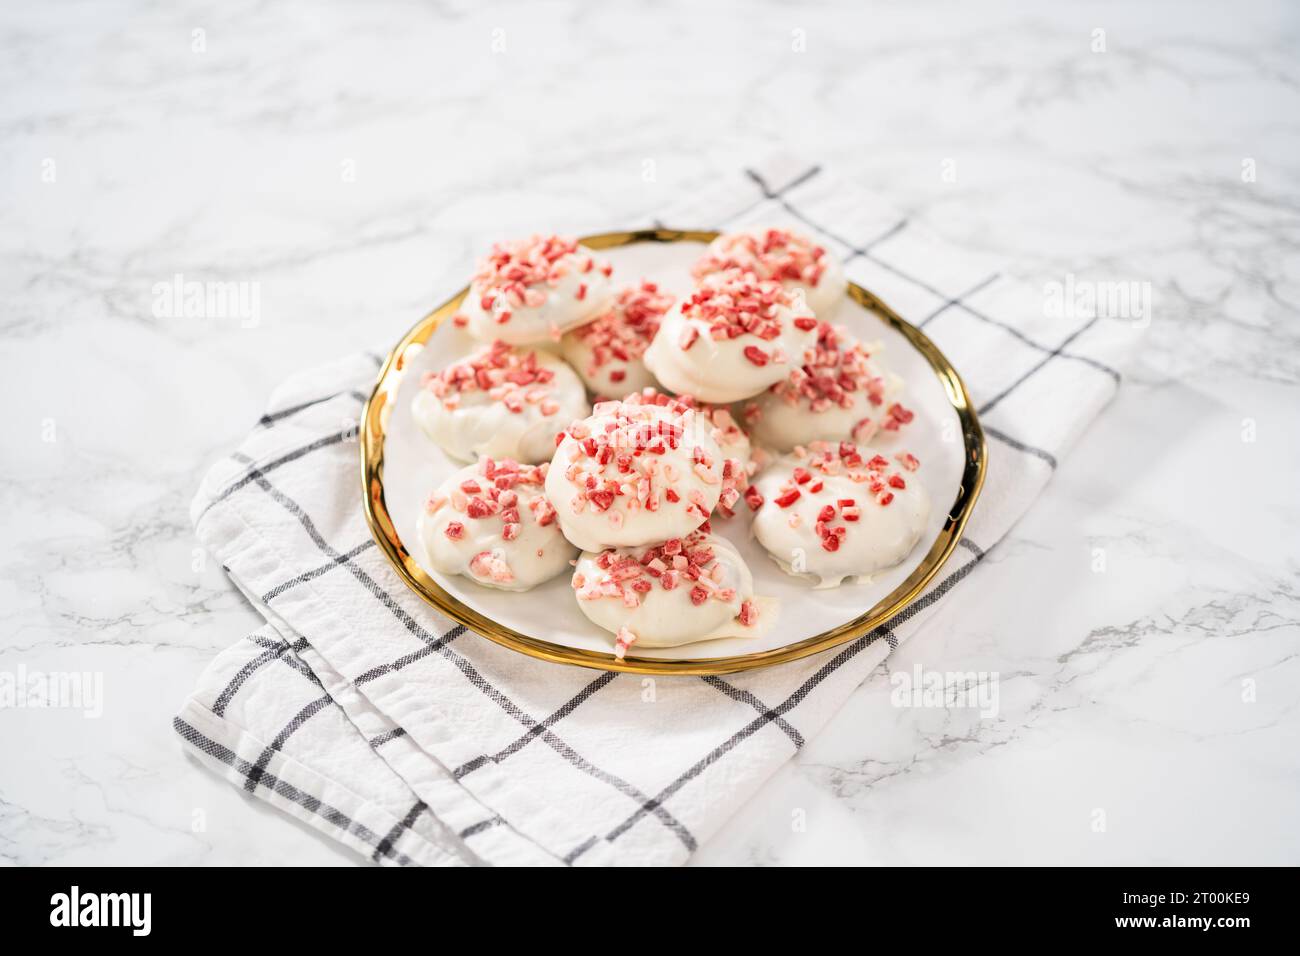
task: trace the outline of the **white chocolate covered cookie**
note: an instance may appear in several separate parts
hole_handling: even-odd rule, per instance
[[[621,659],[633,642],[644,647],[670,647],[743,632],[757,623],[758,613],[754,600],[752,574],[736,549],[727,540],[702,531],[656,545],[583,553],[577,563],[572,582],[581,610],[596,625],[617,635],[615,655]]]
[[[914,414],[895,400],[902,388],[902,380],[875,362],[874,350],[852,338],[842,329],[821,322],[817,345],[806,354],[804,365],[792,371],[788,377],[744,405],[740,416],[756,442],[775,451],[788,452],[795,446],[816,441],[851,441],[862,445],[883,434],[896,433]]]
[[[614,397],[633,390],[638,391],[656,383],[641,358],[658,329],[663,315],[673,304],[673,297],[661,292],[655,283],[644,281],[639,285],[620,290],[610,308],[593,321],[567,333],[562,340],[562,354],[596,395]]]
[[[690,297],[668,311],[644,357],[645,364],[667,389],[710,403],[728,403],[753,396],[783,379],[803,363],[805,350],[815,345],[817,322],[812,313],[775,280],[760,279],[749,273],[736,270],[706,276]]]
[[[591,251],[579,246],[576,240],[550,235],[496,244],[480,265],[460,309],[453,321],[483,341],[501,340],[517,346],[559,340],[563,333],[595,318],[607,309],[612,295],[609,279],[612,269],[608,263],[597,261]]]
[[[847,283],[842,266],[826,249],[802,234],[779,228],[760,228],[721,235],[712,242],[703,256],[694,266],[693,273],[697,280],[730,269],[752,272],[760,278],[780,281],[790,292],[802,294],[808,306],[819,319],[829,319],[844,297]]]
[[[920,462],[908,452],[897,453],[892,460],[871,449],[860,449],[850,443],[814,443],[778,460],[758,476],[754,485],[765,498],[754,517],[753,530],[760,543],[787,573],[812,577],[819,587],[834,587],[848,578],[865,578],[899,563],[913,550],[925,527],[930,511],[929,499],[916,474]]]
[[[613,401],[597,403],[591,418],[573,423],[562,433],[545,484],[565,536],[583,550],[598,551],[611,547],[636,547],[690,534],[706,520],[718,501],[723,487],[724,458],[708,426],[702,425],[694,408],[677,400],[664,405],[644,405]]]
[[[485,586],[511,591],[526,591],[566,570],[577,552],[561,533],[543,489],[547,465],[531,466],[486,457],[452,475],[430,496],[418,523],[419,536],[432,567],[444,573],[464,575]]]
[[[590,409],[582,383],[566,363],[547,352],[513,348],[502,341],[437,373],[426,373],[412,406],[413,416],[423,431],[450,456],[465,461],[482,455],[536,464],[551,459],[556,437],[568,422],[589,415]]]

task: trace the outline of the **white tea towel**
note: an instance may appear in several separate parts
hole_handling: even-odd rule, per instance
[[[1094,316],[1046,316],[1043,291],[1013,282],[824,173],[777,160],[663,217],[670,226],[729,228],[755,224],[787,224],[811,233],[845,261],[850,275],[928,333],[963,374],[990,440],[986,486],[959,549],[926,592],[892,622],[859,640],[802,661],[726,677],[645,678],[549,664],[512,652],[447,621],[405,588],[374,544],[362,514],[356,423],[380,364],[378,355],[359,355],[297,376],[275,393],[269,411],[236,453],[210,470],[192,508],[198,535],[270,624],[216,659],[176,718],[175,728],[195,754],[241,786],[382,863],[680,864],[822,725],[882,658],[960,596],[946,597],[1031,504],[1064,454],[1119,386],[1117,366],[1136,339],[1132,325]]]

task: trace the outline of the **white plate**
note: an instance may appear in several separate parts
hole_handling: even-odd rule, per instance
[[[928,559],[937,565],[947,555],[931,556],[932,546],[942,538],[954,538],[957,502],[964,518],[979,488],[961,490],[972,455],[982,477],[983,447],[971,450],[973,413],[948,392],[955,375],[946,384],[931,360],[898,329],[848,297],[832,319],[861,340],[881,343],[880,362],[905,380],[901,401],[915,413],[915,420],[898,435],[875,442],[885,451],[908,449],[921,460],[920,477],[932,501],[931,516],[920,543],[901,565],[876,575],[873,581],[815,590],[809,581],[784,574],[751,535],[749,509],[740,502],[735,519],[713,519],[713,529],[735,543],[753,571],[756,594],[776,599],[778,618],[757,637],[722,639],[674,648],[636,649],[638,658],[649,661],[729,658],[780,649],[818,637],[854,621],[881,603]],[[422,347],[413,344],[404,350],[400,377],[394,392],[394,371],[387,371],[386,386],[386,421],[381,428],[383,501],[400,544],[419,567],[452,597],[492,621],[525,635],[565,647],[609,656],[614,636],[591,624],[578,608],[567,574],[526,593],[509,593],[477,585],[466,577],[445,575],[431,567],[416,534],[418,516],[431,491],[462,465],[444,454],[416,425],[410,408],[422,375],[459,360],[482,345],[448,322],[441,322]],[[691,291],[690,267],[705,247],[701,242],[637,242],[599,251],[613,263],[616,286],[648,278],[678,297]],[[969,421],[964,429],[959,406]]]

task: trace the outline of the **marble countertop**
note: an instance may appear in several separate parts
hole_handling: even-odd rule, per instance
[[[888,667],[1000,672],[1000,713],[892,706],[884,670],[696,856],[699,864],[910,863],[1300,863],[1300,444],[1300,14],[1292,3],[995,5],[953,3],[658,5],[653,9],[571,3],[53,3],[0,9],[0,393],[5,405],[0,553],[0,673],[72,671],[103,675],[103,710],[0,709],[0,860],[16,863],[356,863],[353,856],[190,763],[172,736],[169,719],[209,659],[260,621],[196,545],[186,511],[201,474],[255,422],[271,389],[295,368],[396,339],[497,234],[620,227],[777,149],[807,156],[897,205],[956,244],[997,255],[1025,277],[1089,272],[1151,283],[1155,317],[1121,394],[1062,465],[1045,495],[966,587],[979,590],[892,657]],[[260,322],[157,317],[151,288],[176,276],[259,283]]]

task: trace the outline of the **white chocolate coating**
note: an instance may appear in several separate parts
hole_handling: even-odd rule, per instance
[[[636,547],[690,534],[706,520],[721,495],[724,459],[707,426],[701,424],[694,409],[683,403],[648,406],[619,402],[597,403],[591,418],[570,425],[557,448],[546,481],[546,490],[556,509],[564,536],[583,550],[598,551],[611,547]]]
[[[463,575],[482,585],[509,591],[526,591],[566,570],[577,551],[562,535],[543,491],[545,465],[534,467],[485,458],[453,474],[431,496],[417,524],[420,540],[431,566],[442,573]]]
[[[701,417],[711,423],[713,429],[711,433],[725,458],[738,460],[747,465],[750,464],[752,452],[750,438],[736,421],[729,407],[697,403],[696,407]]]
[[[511,348],[499,342],[461,362],[427,376],[412,405],[412,416],[424,432],[449,455],[465,462],[480,456],[511,459],[531,465],[549,460],[554,450],[556,437],[568,423],[591,413],[583,384],[567,363],[544,351]]]
[[[786,573],[813,578],[817,587],[834,587],[849,578],[867,578],[904,560],[918,542],[930,514],[929,498],[914,469],[920,464],[905,452],[889,460],[872,448],[859,450],[850,444],[814,443],[802,458],[797,454],[782,457],[756,478],[755,486],[765,499],[755,515],[752,528],[758,540]]]
[[[718,632],[740,615],[747,601],[751,606],[744,611],[748,628],[757,624],[751,572],[736,549],[725,538],[697,532],[675,543],[681,547],[676,556],[664,554],[665,545],[582,554],[575,569],[573,584],[580,609],[594,624],[616,635],[626,629],[639,647],[672,647],[718,636]],[[708,558],[703,561],[687,560],[687,554]],[[642,563],[651,550],[652,567]],[[682,569],[674,571],[674,559]]]
[[[787,280],[784,284],[793,291],[802,289],[807,305],[819,319],[828,320],[833,318],[845,296],[848,284],[843,268],[838,259],[828,255],[826,261],[826,270],[818,284],[814,286]]]
[[[752,272],[761,278],[778,280],[791,292],[802,296],[807,305],[819,319],[826,320],[832,317],[845,295],[847,282],[841,263],[823,247],[801,234],[788,230],[773,228],[758,228],[718,236],[692,270],[697,279],[733,268]]]
[[[656,381],[645,365],[643,357],[639,356],[624,361],[615,359],[601,363],[596,360],[594,348],[589,340],[574,337],[574,332],[564,336],[561,347],[563,356],[579,374],[592,392],[598,396],[610,397],[618,395],[628,389],[636,390],[655,385]]]
[[[803,363],[804,351],[816,342],[816,322],[810,310],[796,301],[779,283],[734,271],[707,276],[690,298],[667,312],[644,358],[646,365],[666,388],[711,403],[728,403],[751,397],[782,380]],[[748,326],[755,331],[741,331]]]
[[[563,333],[595,318],[608,308],[612,297],[609,265],[596,260],[593,253],[569,239],[535,236],[525,240],[497,244],[481,264],[455,320],[477,338],[486,341],[500,340],[517,346],[558,340]]]
[[[612,398],[655,385],[655,380],[644,364],[643,355],[658,329],[663,315],[673,305],[673,297],[660,292],[656,284],[644,281],[638,286],[631,286],[620,291],[609,309],[593,321],[568,332],[561,341],[562,354],[595,394]]]
[[[787,378],[745,404],[739,415],[757,443],[775,451],[786,452],[814,441],[852,441],[860,445],[893,435],[912,415],[896,401],[902,390],[902,379],[881,366],[875,359],[878,349],[856,341],[841,330],[824,323],[819,328],[818,346],[805,355],[807,361]]]

